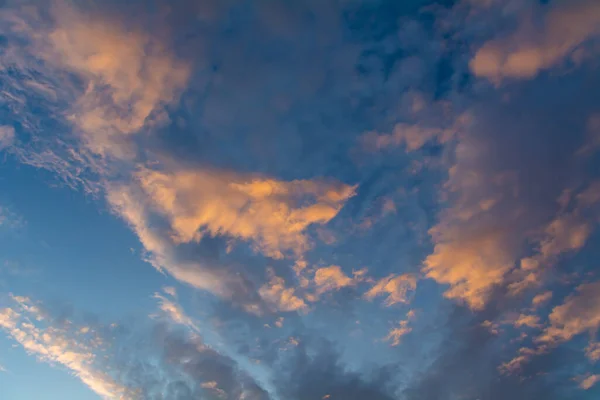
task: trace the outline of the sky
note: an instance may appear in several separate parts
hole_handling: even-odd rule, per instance
[[[594,0],[88,0],[2,0],[0,4],[0,400],[551,400],[600,398],[600,54],[600,2]]]

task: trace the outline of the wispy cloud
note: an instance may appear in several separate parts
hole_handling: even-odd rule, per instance
[[[47,320],[47,316],[41,311],[39,307],[28,298],[12,296],[13,305],[0,311],[0,327],[29,353],[35,356],[41,361],[51,364],[60,364],[66,368],[92,390],[104,399],[120,398],[124,399],[133,398],[134,393],[124,386],[118,383],[97,365],[102,357],[102,342],[98,340],[90,330],[79,335],[80,330],[75,330],[69,321],[65,321],[59,324]]]
[[[413,275],[408,274],[400,275],[392,274],[376,282],[374,286],[365,293],[364,297],[370,300],[380,296],[387,296],[384,303],[389,306],[400,303],[407,303],[409,300],[409,294],[415,290],[417,286],[417,278]]]
[[[552,67],[570,63],[577,64],[588,55],[589,50],[585,45],[587,41],[595,39],[600,35],[600,7],[595,0],[577,0],[568,2],[551,3],[547,5],[534,5],[530,11],[519,15],[519,25],[516,30],[505,37],[496,38],[491,40],[478,50],[470,64],[472,71],[477,75],[498,83],[505,78],[525,79],[534,77],[539,73]]]

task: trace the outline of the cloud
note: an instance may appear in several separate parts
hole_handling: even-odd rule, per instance
[[[588,347],[586,347],[585,352],[586,350],[586,355],[592,362],[600,361],[600,343],[590,343]]]
[[[2,150],[9,147],[13,145],[15,138],[15,132],[13,127],[11,126],[4,125],[0,126],[0,150]]]
[[[407,319],[400,321],[399,326],[392,328],[384,340],[391,342],[391,346],[398,346],[401,342],[402,337],[412,332],[414,330],[408,326],[410,320],[414,319],[415,315],[414,311],[409,311],[407,314]]]
[[[582,284],[576,289],[576,293],[568,297],[563,304],[555,307],[549,316],[550,325],[544,331],[537,339],[537,342],[542,343],[554,344],[570,340],[577,335],[587,332],[593,334],[600,326],[600,282]]]
[[[229,267],[217,258],[190,258],[186,253],[186,245],[201,246],[208,240],[223,238],[233,245],[232,239],[248,243],[258,252],[276,259],[287,257],[301,257],[313,244],[306,230],[312,225],[322,225],[334,218],[349,198],[354,195],[355,187],[332,181],[307,180],[283,181],[254,175],[215,170],[189,169],[168,173],[142,168],[129,183],[107,184],[107,199],[111,209],[131,226],[147,252],[147,259],[155,268],[166,271],[179,280],[238,303],[253,313],[261,313],[261,297],[275,307],[287,311],[304,309],[303,301],[293,294],[293,289],[285,289],[282,279],[274,276],[258,292],[239,267]]]
[[[269,271],[271,276],[269,282],[265,283],[259,290],[260,296],[269,304],[277,310],[285,312],[307,310],[307,305],[304,300],[295,294],[295,288],[286,288],[284,279],[275,275],[273,271]]]
[[[600,6],[596,0],[577,0],[573,1],[551,3],[547,5],[534,6],[532,10],[520,19],[518,28],[513,32],[505,37],[493,39],[479,49],[470,63],[471,69],[475,75],[486,78],[494,82],[499,82],[505,78],[526,79],[536,77],[540,72],[570,61],[576,64],[586,50],[585,45],[586,41],[597,38],[600,33]],[[536,20],[537,13],[541,14],[540,21]]]
[[[366,149],[375,150],[381,150],[386,148],[403,147],[409,152],[418,150],[422,148],[427,144],[431,142],[436,142],[439,144],[445,144],[454,139],[457,134],[469,124],[470,120],[470,116],[466,114],[455,119],[454,125],[446,128],[434,127],[427,127],[419,125],[403,123],[395,124],[392,134],[379,134],[376,132],[369,132],[360,137]]]
[[[133,398],[133,392],[117,382],[108,374],[98,367],[97,362],[101,355],[101,343],[94,337],[93,332],[87,331],[81,335],[76,333],[68,323],[58,324],[46,322],[47,316],[28,298],[12,296],[14,306],[0,310],[0,326],[8,335],[22,346],[26,351],[45,363],[62,365],[92,390],[104,399],[126,398]]]
[[[395,384],[392,374],[385,368],[377,368],[370,373],[355,372],[345,366],[332,345],[324,340],[319,340],[312,338],[301,343],[293,348],[291,353],[285,363],[278,368],[275,378],[275,382],[279,398],[298,400],[311,399],[321,399],[329,394],[329,399],[363,400],[361,399],[388,400],[396,398],[394,394]]]
[[[135,26],[126,27],[114,16],[87,12],[64,2],[56,2],[52,9],[56,24],[47,35],[48,47],[42,56],[59,66],[78,75],[85,80],[86,89],[76,102],[69,118],[82,133],[85,145],[95,153],[104,156],[124,157],[128,149],[118,136],[134,134],[154,119],[161,117],[151,115],[160,111],[160,107],[174,100],[186,83],[189,75],[189,67],[170,53],[162,39]]]
[[[155,293],[154,298],[158,299],[159,303],[159,309],[162,313],[165,316],[171,321],[176,324],[179,324],[188,328],[192,331],[198,333],[200,332],[200,329],[194,321],[189,317],[178,303],[170,299],[159,293]],[[166,289],[165,294],[170,295]]]
[[[184,313],[180,304],[171,300],[167,306],[165,297],[159,297],[159,311],[163,317],[159,323],[149,327],[139,322],[129,321],[123,324],[102,324],[95,316],[93,324],[83,324],[79,315],[71,312],[65,319],[65,311],[48,307],[24,297],[12,296],[14,306],[0,310],[0,328],[4,330],[27,351],[46,363],[64,366],[101,397],[105,399],[139,399],[158,400],[166,396],[170,399],[184,400],[218,394],[232,400],[268,400],[270,396],[235,360],[205,344],[195,325],[188,323],[192,319]]]
[[[445,297],[463,302],[473,309],[482,309],[486,305],[493,290],[500,289],[507,283],[512,284],[511,293],[516,294],[531,286],[543,284],[546,271],[569,253],[575,253],[583,248],[597,224],[596,197],[587,194],[594,185],[588,171],[574,161],[577,157],[577,145],[566,146],[562,129],[577,122],[576,134],[580,140],[585,134],[585,125],[579,118],[589,114],[589,109],[555,110],[562,123],[551,126],[545,122],[542,115],[531,114],[524,117],[518,110],[536,97],[536,90],[525,98],[505,103],[494,100],[474,108],[470,113],[471,121],[446,147],[447,179],[440,193],[441,208],[437,222],[429,231],[434,247],[423,263],[423,273],[440,283],[450,285]],[[569,165],[549,179],[550,171],[556,171],[558,163],[549,154],[554,154]],[[564,206],[565,194],[573,191]],[[590,197],[590,202],[581,201],[581,196]],[[538,181],[534,187],[526,182]],[[537,151],[536,156],[530,157],[531,151]],[[573,189],[574,182],[581,182]]]
[[[533,315],[527,315],[521,314],[514,322],[514,326],[518,328],[522,327],[537,328],[541,327],[540,320],[541,319],[537,316]]]
[[[585,390],[587,390],[593,387],[596,383],[600,381],[600,375],[592,375],[588,376],[580,382],[580,387]]]
[[[518,293],[531,286],[538,285],[542,282],[540,275],[544,272],[542,265],[550,265],[555,261],[557,256],[570,251],[575,251],[581,249],[586,242],[592,231],[592,224],[589,220],[575,219],[568,217],[560,217],[550,223],[546,230],[546,236],[540,243],[540,252],[533,256],[525,258],[520,261],[520,270],[516,271],[516,275],[523,275],[508,286],[512,293]]]
[[[395,304],[408,302],[408,293],[416,290],[417,283],[417,279],[414,275],[408,274],[400,275],[392,274],[376,282],[374,286],[365,293],[364,296],[368,301],[380,296],[387,296],[385,303],[386,306],[391,306]]]
[[[550,291],[546,291],[536,296],[532,299],[532,305],[535,309],[536,308],[544,304],[550,300],[554,294]]]
[[[283,258],[285,254],[301,255],[310,248],[310,242],[304,231],[312,224],[323,225],[335,217],[348,199],[354,195],[356,187],[337,182],[303,180],[287,181],[223,171],[197,170],[185,170],[167,173],[143,169],[137,175],[140,186],[160,213],[168,218],[176,241],[182,243],[200,240],[205,235],[220,235],[251,242],[257,250],[272,258]]]
[[[314,284],[318,295],[331,291],[335,291],[346,287],[353,286],[362,280],[362,277],[366,271],[364,270],[356,272],[353,277],[347,276],[342,270],[340,266],[332,265],[333,266],[319,268],[315,271],[314,278]]]
[[[563,304],[554,307],[548,317],[549,322],[538,336],[534,338],[535,348],[524,347],[519,350],[519,354],[500,368],[506,372],[511,373],[518,371],[535,356],[548,353],[562,343],[570,341],[575,337],[584,333],[588,333],[592,339],[600,327],[600,282],[582,284],[576,288],[576,293],[566,298]],[[515,325],[520,321],[525,326],[540,328],[539,318],[535,316],[520,316]],[[590,360],[595,361],[597,354],[596,343],[592,340],[585,350],[586,355]]]
[[[147,253],[146,260],[159,271],[167,271],[175,278],[196,288],[205,290],[216,295],[245,306],[250,310],[256,310],[256,297],[250,284],[240,275],[211,259],[189,259],[178,253],[177,247],[169,233],[159,227],[152,225],[152,211],[145,195],[133,186],[123,185],[115,185],[107,187],[107,201],[114,212],[126,221],[137,235]]]

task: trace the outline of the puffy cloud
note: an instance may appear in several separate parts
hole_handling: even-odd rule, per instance
[[[42,143],[53,148],[74,139],[70,146],[70,152],[130,159],[134,157],[137,150],[130,135],[166,120],[164,106],[175,101],[186,85],[190,74],[190,65],[174,56],[165,30],[156,26],[149,30],[146,13],[139,13],[127,22],[122,12],[109,6],[103,7],[61,0],[26,6],[6,7],[2,15],[5,27],[2,32],[10,37],[8,49],[1,61],[3,67],[17,68],[24,73],[25,81],[10,79],[8,98],[14,113],[22,119],[22,127],[37,135],[37,143],[44,135],[40,126],[42,118],[31,112],[31,100],[40,98],[46,112],[43,118],[52,118],[75,128],[75,135],[65,135],[58,140],[54,137]],[[102,169],[113,169],[103,162]],[[38,154],[39,149],[28,149]]]
[[[588,347],[585,348],[586,355],[591,361],[595,362],[600,360],[600,343],[593,342],[591,343],[590,343]]]
[[[555,307],[548,317],[549,323],[544,329],[541,334],[534,338],[535,348],[524,347],[519,350],[518,355],[501,366],[500,370],[506,373],[514,373],[518,371],[535,356],[549,353],[555,347],[564,342],[569,341],[579,334],[588,333],[593,337],[600,327],[600,282],[579,285],[576,293],[566,298],[563,304]],[[515,326],[528,326],[534,328],[541,328],[538,316],[522,315],[514,322]],[[593,340],[585,350],[586,355],[590,360],[595,361],[600,357],[596,343]]]
[[[340,266],[333,265],[328,267],[323,267],[316,270],[314,276],[314,282],[318,295],[322,294],[326,292],[338,290],[345,287],[353,286],[360,282],[361,278],[366,271],[362,270],[355,274],[355,277],[349,277],[343,272]]]
[[[478,76],[487,78],[492,81],[498,82],[505,78],[514,78],[521,79],[532,78],[542,71],[563,63],[568,60],[576,63],[581,56],[580,52],[585,52],[585,42],[595,38],[600,34],[600,6],[596,0],[576,0],[572,1],[558,2],[536,7],[520,21],[518,29],[506,37],[492,40],[479,49],[470,63],[471,70]],[[542,21],[536,21],[533,16],[537,13],[542,13]]]
[[[280,311],[288,312],[293,311],[306,310],[307,306],[304,300],[295,294],[295,288],[286,288],[284,279],[275,275],[273,271],[270,271],[270,280],[259,289],[259,294],[265,301],[276,309]],[[280,326],[283,323],[278,321]]]
[[[13,127],[11,126],[3,125],[1,126],[0,127],[0,150],[10,147],[13,143],[15,139],[15,132]]]
[[[134,25],[127,27],[114,16],[87,12],[64,2],[57,2],[53,8],[55,25],[48,34],[46,48],[42,56],[59,66],[78,75],[85,80],[87,87],[82,96],[78,98],[69,117],[83,134],[84,143],[96,154],[123,157],[129,149],[118,136],[139,132],[151,119],[161,117],[151,115],[160,112],[160,107],[174,100],[177,93],[183,89],[189,74],[188,66],[174,57],[160,38]]]
[[[386,296],[385,303],[388,307],[398,303],[408,303],[408,293],[415,290],[417,285],[417,279],[414,275],[408,274],[400,275],[392,274],[376,282],[374,286],[365,293],[364,297],[370,300],[380,296]]]
[[[542,238],[539,242],[539,247],[538,252],[534,255],[520,260],[520,271],[516,272],[521,273],[522,277],[520,277],[508,287],[513,293],[517,293],[532,285],[538,284],[541,280],[539,276],[543,271],[542,266],[551,264],[561,254],[578,250],[582,248],[593,231],[594,221],[576,211],[558,216],[545,227]]]
[[[553,134],[545,138],[539,137],[545,125],[537,116],[529,116],[518,124],[507,119],[500,120],[498,113],[482,107],[471,113],[472,121],[448,147],[448,178],[442,190],[443,209],[438,213],[438,222],[429,231],[434,245],[433,252],[424,259],[423,270],[427,277],[450,286],[445,296],[464,302],[473,309],[483,309],[493,290],[509,282],[511,292],[515,294],[533,285],[542,283],[547,269],[566,254],[582,250],[598,221],[594,196],[588,194],[594,185],[586,182],[579,194],[572,194],[564,206],[565,192],[584,174],[573,167],[565,169],[553,181],[547,178],[548,171],[557,168],[549,157],[551,150],[567,162],[576,155],[576,147],[565,148],[561,143],[562,135],[558,127],[546,127]],[[529,157],[527,151],[539,148],[537,140],[547,140],[546,145],[536,157]],[[502,113],[514,114],[516,105],[501,106]],[[523,135],[531,135],[527,142],[516,136],[526,125],[528,129]],[[527,184],[528,180],[536,180],[540,183],[534,187]],[[578,130],[578,135],[583,135],[584,130]],[[534,249],[527,249],[533,243]],[[580,200],[589,197],[590,201]]]
[[[554,308],[549,316],[550,325],[544,331],[536,340],[541,343],[548,343],[552,344],[570,340],[575,336],[587,332],[592,334],[597,331],[600,326],[600,282],[579,285],[576,294],[568,297],[564,303]]]
[[[523,327],[523,326],[533,328],[537,328],[541,327],[540,320],[539,316],[521,314],[514,322],[514,326],[518,328]]]
[[[146,260],[159,271],[167,271],[175,278],[196,288],[204,290],[233,301],[246,307],[249,311],[258,312],[260,309],[256,303],[257,299],[251,286],[241,274],[237,274],[214,260],[188,259],[179,254],[177,247],[167,231],[152,224],[152,211],[145,195],[133,186],[123,185],[112,185],[107,188],[107,201],[116,214],[125,220],[137,235],[147,253]]]
[[[300,256],[313,245],[306,231],[313,224],[325,224],[335,217],[348,198],[354,195],[355,187],[336,182],[302,180],[289,182],[238,173],[199,169],[169,173],[141,169],[132,182],[107,185],[107,200],[112,209],[133,228],[147,253],[147,260],[158,269],[167,271],[179,280],[222,297],[241,303],[247,310],[256,313],[261,313],[260,297],[272,305],[287,311],[304,309],[303,301],[286,288],[281,278],[274,277],[257,292],[241,270],[229,268],[218,260],[189,258],[181,248],[187,244],[200,246],[205,238],[221,237],[249,242],[254,249],[274,258],[289,256]]]
[[[588,376],[580,382],[580,387],[585,390],[587,390],[593,387],[594,385],[600,381],[600,375],[592,375]]]
[[[550,300],[554,294],[550,291],[546,291],[542,293],[535,296],[532,300],[532,305],[535,309],[536,308],[544,304]]]
[[[355,192],[355,187],[336,182],[298,180],[289,182],[237,173],[201,170],[183,170],[171,174],[144,169],[138,173],[140,186],[149,197],[156,209],[168,218],[176,241],[183,243],[200,240],[203,235],[223,235],[251,242],[257,250],[273,258],[282,258],[287,253],[302,255],[311,245],[304,231],[312,224],[324,225],[337,215],[344,204]]]

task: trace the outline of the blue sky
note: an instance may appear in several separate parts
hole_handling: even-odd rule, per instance
[[[600,203],[600,3],[593,0],[413,0],[308,0],[52,1],[6,0],[0,4],[0,399],[288,400],[593,399],[600,395],[600,279],[598,275]]]

